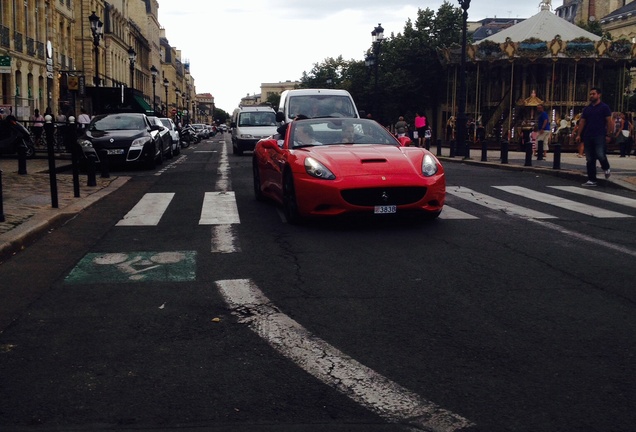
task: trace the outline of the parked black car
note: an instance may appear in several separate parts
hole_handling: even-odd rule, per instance
[[[161,127],[161,129],[156,131],[152,131],[151,134],[155,135],[159,135],[159,138],[162,142],[162,146],[164,153],[164,157],[170,159],[174,156],[173,148],[172,143],[172,138],[169,130],[158,117],[154,116],[148,116],[151,125],[157,125]]]
[[[24,150],[27,158],[31,158],[35,156],[35,148],[29,132],[15,117],[10,115],[3,119],[0,118],[0,154],[17,154],[21,146]]]
[[[152,169],[163,162],[163,154],[167,152],[159,135],[150,133],[161,130],[162,126],[151,124],[149,120],[145,114],[131,113],[119,113],[115,114],[94,115],[84,135],[78,141],[86,158],[93,158],[99,162],[100,158],[107,157],[109,164],[143,164]]]

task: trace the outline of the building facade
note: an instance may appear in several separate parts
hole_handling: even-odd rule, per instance
[[[196,90],[194,77],[190,75],[188,66],[181,61],[181,52],[170,45],[158,20],[159,1],[153,0],[1,0],[0,5],[0,106],[5,114],[13,114],[21,120],[28,120],[36,108],[43,113],[49,108],[54,115],[60,112],[75,114],[83,107],[93,114],[97,114],[104,101],[99,101],[97,88],[123,89],[131,91],[159,113],[172,114],[180,109],[189,113],[196,113]]]

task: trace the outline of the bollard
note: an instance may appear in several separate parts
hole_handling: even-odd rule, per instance
[[[560,169],[561,159],[561,143],[559,142],[555,142],[553,146],[554,150],[553,157],[553,169]]]
[[[455,140],[451,140],[450,143],[450,155],[448,155],[452,158],[455,157],[456,143],[456,141]]]
[[[22,141],[23,142],[18,145],[18,174],[21,175],[26,175],[27,173],[27,157],[26,152],[27,154],[26,144]],[[24,140],[24,138],[21,138],[21,140]]]
[[[437,143],[436,141],[437,147],[436,156],[441,156],[442,154],[442,141],[441,139],[437,139]]]
[[[488,146],[485,140],[481,142],[481,161],[487,161],[487,148]]]
[[[506,140],[502,140],[501,143],[501,163],[503,164],[507,164],[508,162],[509,142]]]
[[[463,150],[464,158],[462,159],[471,159],[470,154],[470,140],[467,139],[464,146],[464,152]]]
[[[72,171],[74,197],[80,197],[79,170],[80,156],[79,152],[80,148],[77,142],[77,127],[74,116],[69,116],[68,120],[68,124],[65,130],[64,139],[64,144],[66,149],[71,151]]]
[[[543,160],[543,153],[544,153],[543,149],[544,144],[543,140],[539,140],[537,143],[537,160]]]
[[[101,178],[109,178],[110,176],[109,171],[108,154],[106,149],[101,149],[100,152],[100,162]]]
[[[52,116],[47,114],[45,117],[45,122],[44,129],[46,137],[49,167],[49,175],[51,196],[52,208],[58,208],[58,196],[55,161],[54,146],[54,125],[52,121]]]
[[[0,170],[0,222],[5,222],[5,217],[3,209],[3,201],[2,182],[2,170]]]
[[[533,152],[532,145],[528,142],[525,147],[525,161],[524,166],[528,166],[528,167],[532,166],[532,154]]]
[[[95,158],[92,154],[87,157],[87,186],[95,186],[97,185],[96,180],[96,163]]]

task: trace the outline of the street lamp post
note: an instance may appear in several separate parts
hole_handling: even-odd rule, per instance
[[[95,87],[99,86],[99,53],[99,46],[100,40],[103,36],[103,23],[96,14],[94,10],[91,15],[88,17],[93,38],[94,49],[95,55],[95,64],[94,85]]]
[[[384,39],[384,30],[379,22],[378,27],[375,27],[371,34],[372,36],[373,54],[374,58],[373,61],[375,77],[374,88],[374,98],[373,107],[374,113],[379,122],[380,118],[378,108],[379,108],[378,101],[379,96],[378,85],[378,71],[380,58],[380,54],[381,44]]]
[[[163,83],[163,85],[165,89],[165,114],[167,118],[169,116],[168,109],[168,94],[169,82],[167,78],[164,78]]]
[[[180,116],[179,112],[180,110],[179,97],[180,99],[181,92],[179,88],[175,88],[176,100],[177,117],[178,116]]]
[[[458,98],[457,131],[456,155],[462,156],[466,159],[470,159],[470,144],[468,140],[467,133],[466,100],[466,56],[467,34],[467,25],[468,11],[471,0],[458,0],[460,5],[463,10],[462,21],[462,40],[461,49],[460,72],[460,84]]]
[[[130,65],[130,87],[134,89],[134,72],[136,57],[137,55],[135,51],[132,47],[132,46],[128,48],[128,53]]]
[[[153,64],[150,69],[151,74],[152,78],[153,98],[153,109],[155,113],[157,112],[156,99],[155,86],[156,82],[156,78],[158,74],[158,70]]]

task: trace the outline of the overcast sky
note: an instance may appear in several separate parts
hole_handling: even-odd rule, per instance
[[[304,71],[310,72],[314,65],[329,57],[362,60],[365,52],[371,45],[371,32],[380,22],[385,30],[385,36],[401,33],[407,20],[416,18],[418,8],[437,10],[443,0],[304,0],[159,0],[159,22],[166,30],[166,36],[170,45],[182,51],[182,60],[188,60],[198,93],[212,93],[217,107],[231,113],[245,95],[260,93],[260,83],[300,79]],[[527,18],[539,12],[540,0],[472,0],[468,13],[470,21],[493,17],[504,18]],[[562,0],[552,0],[552,9],[563,4]],[[450,4],[459,5],[458,0],[452,0]]]

